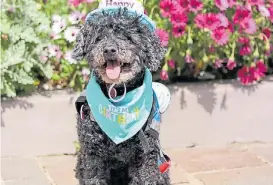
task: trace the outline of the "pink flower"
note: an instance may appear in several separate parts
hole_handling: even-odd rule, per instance
[[[195,22],[196,26],[200,28],[201,29],[205,28],[206,23],[205,20],[205,14],[198,14],[195,18]]]
[[[234,24],[231,22],[229,22],[227,29],[232,33],[234,33]]]
[[[175,61],[171,59],[172,60],[168,60],[168,66],[173,69],[175,69]]]
[[[69,4],[74,6],[75,7],[79,6],[83,1],[84,3],[84,0],[68,0]]]
[[[250,34],[254,34],[257,30],[256,21],[255,23],[254,19],[250,18],[248,19],[244,19],[246,20],[242,21],[240,25],[242,30],[247,33]]]
[[[263,5],[264,4],[264,0],[247,0],[247,2],[251,5],[255,6],[256,5]]]
[[[192,55],[186,54],[185,59],[186,64],[187,63],[191,63],[195,61],[194,60],[191,56]]]
[[[224,28],[219,28],[215,30],[211,33],[213,34],[211,35],[215,42],[219,45],[224,45],[228,42],[230,33]]]
[[[257,81],[264,77],[266,75],[264,74],[267,70],[267,69],[264,63],[262,63],[264,62],[260,60],[256,62],[256,67],[251,70],[251,74],[253,75],[254,80],[258,80]]]
[[[168,77],[168,72],[166,70],[162,70],[160,73],[160,76],[161,80],[165,80],[163,81],[168,80],[169,76]]]
[[[265,28],[262,30],[263,34],[267,37],[268,40],[269,39],[271,35],[271,30],[270,32],[269,28]],[[263,40],[267,40],[266,39],[265,37]]]
[[[248,44],[243,45],[240,49],[239,54],[243,56],[251,54],[252,50],[250,45]]]
[[[268,17],[270,16],[270,13],[268,9],[263,5],[259,5],[258,8],[258,10],[263,16]]]
[[[239,37],[238,42],[242,44],[249,44],[250,41],[249,38],[245,37]]]
[[[169,17],[171,16],[171,12],[175,11],[175,6],[172,0],[161,0],[160,3],[159,7],[160,6],[161,13],[163,17]]]
[[[229,8],[229,5],[228,0],[214,0],[215,5],[222,11],[227,10],[225,9]]]
[[[221,13],[218,13],[217,16],[220,21],[219,27],[220,26],[222,26],[226,28],[227,26],[228,28],[229,22],[229,21],[227,17],[226,18],[225,14]]]
[[[227,66],[226,64],[227,69],[232,70],[236,67],[236,62],[234,60],[230,59],[228,59]]]
[[[235,4],[236,6],[236,0],[228,0],[229,6],[229,8],[232,8]]]
[[[185,25],[187,23],[188,19],[187,14],[183,12],[179,11],[176,11],[172,13],[171,16],[171,23],[174,25]]]
[[[244,7],[238,7],[236,10],[234,15],[233,18],[234,23],[236,24],[240,23],[246,19],[249,19],[251,16],[251,12]]]
[[[212,13],[209,13],[205,14],[205,28],[207,28],[211,30],[215,30],[220,24],[221,23],[219,18],[218,18],[216,14]]]
[[[214,64],[215,68],[221,68],[222,66],[223,60],[219,59],[216,59]]]
[[[162,47],[163,46],[164,47],[168,46],[169,36],[168,32],[162,29],[156,29],[155,33],[157,34],[160,39]]]
[[[256,62],[256,67],[260,72],[265,73],[267,71],[267,67],[266,66],[262,60],[260,60]]]
[[[178,0],[178,4],[179,4],[183,12],[184,11],[188,11],[189,7],[189,0]]]
[[[183,25],[174,25],[172,29],[172,32],[175,37],[179,37],[183,35],[185,32],[185,26]]]
[[[250,68],[246,66],[244,66],[238,71],[237,76],[238,76],[241,83],[245,85],[247,85],[253,82],[254,82],[255,79],[254,78],[253,74],[254,68],[252,67]]]
[[[189,10],[196,13],[198,11],[202,9],[203,8],[203,4],[202,1],[198,0],[189,0]]]

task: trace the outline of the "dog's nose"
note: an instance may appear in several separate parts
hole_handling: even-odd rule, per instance
[[[116,48],[112,46],[113,47],[106,47],[104,50],[104,55],[115,55],[117,53],[117,49]]]

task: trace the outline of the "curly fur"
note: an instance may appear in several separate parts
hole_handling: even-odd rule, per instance
[[[82,28],[77,38],[76,46],[73,51],[73,57],[78,60],[86,58],[94,72],[97,80],[100,85],[103,92],[107,97],[107,84],[113,83],[117,83],[116,88],[119,94],[123,94],[123,89],[118,84],[125,83],[128,91],[132,90],[143,84],[144,74],[144,66],[148,67],[152,71],[157,70],[164,55],[165,49],[161,47],[159,39],[154,33],[150,32],[146,26],[140,24],[141,17],[127,16],[127,9],[121,9],[116,13],[111,15],[104,12],[96,14],[92,20],[87,22]],[[157,163],[159,152],[158,140],[144,131],[150,146],[150,151],[145,154],[142,145],[137,135],[126,141],[118,145],[112,142],[100,128],[97,123],[90,119],[90,110],[87,101],[84,105],[84,117],[83,121],[78,115],[77,122],[78,137],[81,147],[78,157],[76,171],[76,175],[81,185],[164,185],[170,185],[168,173],[160,174]],[[120,77],[115,81],[108,79],[105,73],[105,67],[106,59],[103,55],[104,48],[110,46],[117,48],[118,52],[117,56],[121,63],[128,63],[130,67],[128,71],[122,71]],[[153,108],[146,124],[151,124],[152,116],[155,110]]]

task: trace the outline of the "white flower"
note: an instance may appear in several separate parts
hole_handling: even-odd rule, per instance
[[[72,52],[71,51],[67,51],[64,56],[65,61],[66,60],[71,64],[75,64],[78,62],[72,58]]]
[[[52,19],[53,23],[58,22],[60,22],[63,18],[59,15],[54,14],[52,17]]]
[[[61,35],[58,34],[54,32],[52,32],[50,33],[50,37],[52,40],[56,40],[61,38]]]
[[[77,28],[72,26],[72,27],[67,28],[64,33],[64,35],[65,39],[69,42],[74,42],[76,39],[77,33],[78,35],[79,29]]]
[[[270,12],[269,11],[265,6],[260,5],[259,4],[258,9],[263,16],[268,17],[270,16]]]
[[[83,16],[84,15],[80,13],[82,12],[77,11],[73,12],[69,17],[69,21],[73,24],[76,24],[80,22]]]
[[[44,50],[40,53],[40,54],[39,58],[42,63],[46,63],[46,62],[48,59],[48,54],[49,54],[47,49],[46,49]]]
[[[86,3],[92,3],[96,0],[85,0]]]
[[[40,55],[39,58],[41,63],[43,63],[43,64],[47,62],[48,58],[48,56],[42,55]]]
[[[63,19],[59,20],[61,21],[55,22],[53,23],[52,28],[53,32],[57,34],[64,30],[66,27],[66,21]]]
[[[59,46],[55,45],[49,45],[48,47],[48,51],[49,55],[47,56],[51,57],[55,57],[57,54],[58,52],[59,54],[60,48],[59,50]]]
[[[82,71],[82,75],[84,76],[88,76],[90,74],[90,70],[87,68],[83,68]]]

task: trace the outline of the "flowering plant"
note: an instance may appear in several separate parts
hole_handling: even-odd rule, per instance
[[[42,7],[45,12],[47,16],[51,18],[51,30],[49,36],[51,42],[45,50],[40,54],[40,58],[41,62],[46,63],[50,63],[53,67],[53,75],[51,79],[42,86],[46,90],[50,90],[55,88],[60,89],[68,87],[81,91],[88,79],[90,73],[88,65],[86,61],[79,62],[79,63],[74,60],[71,55],[72,50],[80,25],[83,24],[86,14],[93,9],[97,8],[97,2],[93,0],[70,0],[48,1],[44,0],[44,3]]]
[[[0,29],[1,35],[1,84],[0,88],[2,96],[15,97],[17,92],[24,92],[32,90],[39,85],[41,80],[51,79],[52,73],[52,69],[50,65],[45,63],[41,63],[39,59],[39,55],[43,49],[48,43],[47,35],[50,27],[50,22],[44,13],[40,11],[40,6],[33,0],[23,0],[17,1],[1,0],[1,25]]]
[[[272,56],[272,48],[273,38],[271,34],[273,30],[273,0],[247,0],[243,1],[229,0],[161,0],[159,1],[146,1],[146,9],[151,18],[156,21],[158,27],[157,32],[164,46],[169,46],[160,76],[162,80],[168,80],[170,74],[174,73],[179,76],[183,68],[187,65],[194,65],[196,74],[210,66],[216,69],[220,68],[227,73],[229,71],[238,70],[237,75],[242,84],[246,85],[255,83],[263,78],[267,69],[267,59]]]

